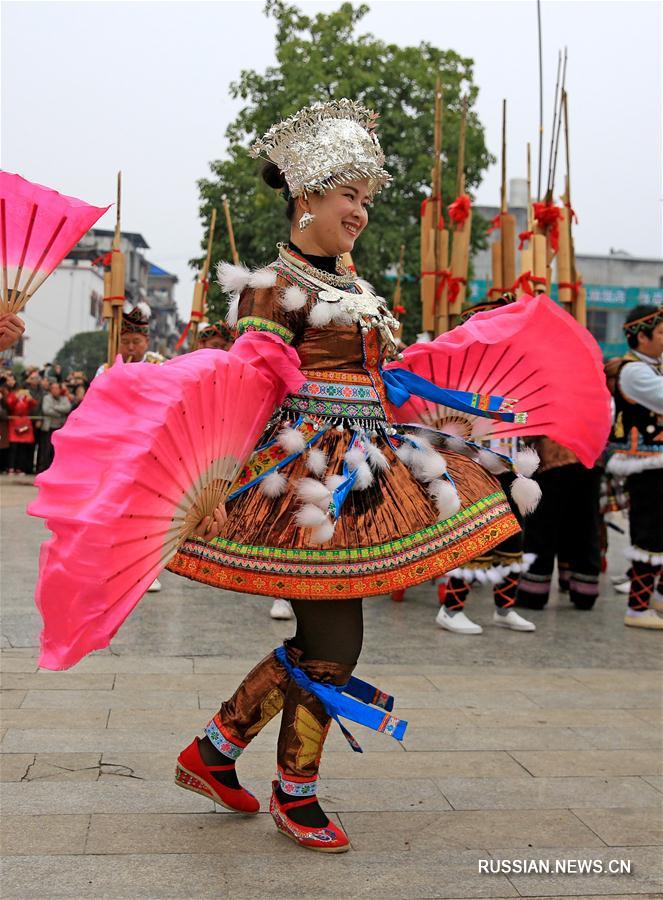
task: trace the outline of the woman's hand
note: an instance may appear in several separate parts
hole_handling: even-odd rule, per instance
[[[225,505],[221,505],[214,510],[213,516],[205,516],[194,531],[193,535],[208,541],[212,540],[219,535],[227,519],[227,514],[225,509]]]

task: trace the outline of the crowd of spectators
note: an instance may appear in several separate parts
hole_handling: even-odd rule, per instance
[[[40,368],[31,365],[18,375],[6,367],[0,367],[0,473],[31,475],[46,470],[53,460],[52,434],[63,426],[68,416],[82,401],[89,384],[83,372],[73,370],[65,376],[59,364],[48,363]]]

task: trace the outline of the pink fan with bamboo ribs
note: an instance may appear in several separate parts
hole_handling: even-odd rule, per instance
[[[0,302],[0,313],[18,313],[76,243],[109,208],[92,206],[76,198],[63,195],[52,189],[30,182],[18,175],[0,171],[0,251],[2,258],[2,296]]]
[[[536,297],[526,296],[500,309],[478,313],[462,325],[428,343],[415,344],[406,350],[402,361],[392,365],[407,369],[443,387],[481,394],[492,394],[515,400],[510,411],[527,413],[527,423],[480,420],[469,421],[455,411],[415,397],[394,411],[399,422],[419,422],[465,438],[488,436],[485,429],[473,430],[475,423],[488,423],[490,437],[505,437],[545,435],[573,451],[586,466],[591,467],[604,450],[611,423],[610,400],[603,371],[601,352],[594,338],[566,312],[543,294]]]
[[[41,666],[57,669],[70,667],[88,652],[105,647],[151,583],[205,516],[222,504],[286,388],[268,368],[261,372],[247,360],[219,350],[205,350],[158,365],[117,363],[94,382],[84,402],[54,437],[55,461],[37,480],[39,494],[28,513],[44,518],[53,535],[42,548],[36,601],[43,618]],[[295,351],[281,343],[280,355],[299,373]]]

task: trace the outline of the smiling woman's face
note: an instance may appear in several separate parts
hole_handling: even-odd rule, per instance
[[[333,256],[352,251],[356,240],[368,223],[368,207],[370,203],[368,188],[368,179],[360,179],[327,191],[324,195],[310,193],[307,198],[299,198],[290,239],[305,252],[315,255]],[[316,217],[313,222],[303,231],[299,230],[298,221],[306,210]]]

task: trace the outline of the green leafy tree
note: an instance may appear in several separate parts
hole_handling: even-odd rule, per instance
[[[62,366],[63,372],[76,371],[83,371],[88,379],[92,379],[99,366],[106,360],[108,336],[105,331],[79,333],[67,340],[57,354],[54,361]]]
[[[466,189],[476,188],[492,158],[485,145],[484,130],[473,108],[479,90],[473,82],[473,60],[426,43],[410,48],[385,43],[368,34],[357,34],[357,25],[370,8],[343,3],[336,11],[309,16],[280,0],[268,0],[264,12],[276,22],[276,64],[261,73],[246,69],[229,92],[246,103],[227,130],[228,158],[210,162],[212,176],[200,180],[201,216],[208,226],[212,208],[220,209],[224,193],[230,199],[237,247],[244,264],[261,266],[275,257],[275,242],[288,238],[283,199],[259,178],[260,161],[250,158],[246,149],[275,122],[316,101],[344,97],[356,99],[379,112],[378,132],[394,182],[377,197],[370,211],[370,223],[352,253],[360,275],[373,283],[380,294],[390,298],[394,284],[386,277],[397,265],[401,243],[406,245],[405,269],[410,276],[419,274],[419,207],[431,183],[435,78],[440,72],[444,95],[443,144],[443,196],[445,205],[454,199],[460,114],[463,95],[467,97],[469,106],[466,135]],[[408,313],[405,319],[405,338],[410,341],[421,327],[417,280],[404,284],[403,294]],[[224,227],[217,228],[213,259],[229,259],[229,246]],[[209,298],[213,314],[222,315],[225,308],[217,285],[212,287]]]

